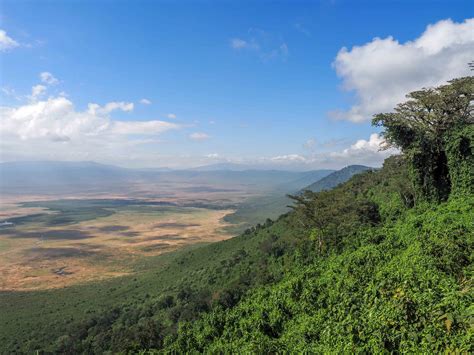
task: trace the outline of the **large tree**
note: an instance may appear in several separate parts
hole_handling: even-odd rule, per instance
[[[418,197],[429,200],[445,200],[453,188],[459,191],[472,190],[473,143],[474,77],[465,77],[452,80],[446,85],[413,92],[407,95],[408,100],[398,105],[392,113],[381,113],[374,116],[372,123],[376,126],[380,126],[384,128],[382,133],[388,145],[400,148],[410,163],[413,178]],[[457,162],[450,165],[450,160]]]

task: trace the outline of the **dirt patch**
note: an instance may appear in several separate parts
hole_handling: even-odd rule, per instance
[[[66,229],[59,230],[53,230],[33,232],[11,231],[9,235],[6,235],[10,238],[33,238],[41,240],[78,240],[82,239],[93,238],[94,236],[86,232],[80,230]]]
[[[141,250],[145,252],[149,252],[159,250],[165,249],[169,247],[170,245],[167,243],[155,243],[157,244],[148,245],[141,248]]]
[[[16,225],[12,228],[0,228],[0,291],[9,290],[33,290],[63,287],[78,283],[104,279],[134,272],[137,264],[141,270],[140,258],[153,256],[172,251],[187,245],[200,242],[213,242],[229,238],[231,236],[221,229],[228,224],[222,219],[233,210],[219,210],[191,207],[183,207],[171,209],[133,208],[117,208],[114,214],[104,217],[99,217],[94,220],[84,220],[67,227],[52,227],[46,228],[43,222],[31,221],[22,225]]]
[[[181,236],[177,234],[165,234],[167,235],[155,236],[150,237],[143,239],[146,240],[185,240],[189,239],[189,238]]]
[[[135,237],[140,235],[142,233],[131,231],[127,231],[129,232],[122,232],[121,235],[128,237]]]
[[[98,253],[88,248],[61,247],[54,248],[50,248],[36,247],[35,248],[31,248],[25,251],[26,256],[31,260],[38,259],[48,259],[67,258],[88,257],[94,255]]]
[[[180,228],[197,227],[201,225],[199,224],[192,223],[188,223],[168,222],[162,222],[164,223],[159,223],[154,225],[153,228]]]
[[[130,229],[131,228],[127,226],[117,225],[109,225],[111,226],[107,226],[99,227],[98,230],[102,232],[110,232],[125,231]]]
[[[56,269],[52,269],[52,273],[53,273],[60,276],[66,276],[74,274],[75,273],[65,270],[67,266],[64,266]]]

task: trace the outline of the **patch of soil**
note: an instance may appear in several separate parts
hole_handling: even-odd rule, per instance
[[[153,228],[180,228],[195,227],[200,226],[200,224],[186,223],[168,222],[162,222],[164,223],[159,223],[154,225]]]
[[[65,229],[60,230],[55,230],[36,232],[26,232],[16,231],[7,236],[10,238],[34,238],[42,240],[77,240],[89,238],[93,238],[94,236],[86,232],[79,230]]]
[[[110,226],[99,227],[98,230],[102,232],[108,232],[125,231],[131,228],[127,226],[117,225],[108,225]]]
[[[65,247],[51,248],[34,247],[29,249],[24,252],[31,259],[48,259],[65,258],[88,257],[98,253],[90,249],[84,248]]]

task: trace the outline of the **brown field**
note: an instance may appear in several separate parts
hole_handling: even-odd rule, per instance
[[[65,225],[47,225],[43,223],[25,223],[6,229],[2,227],[0,231],[0,291],[11,290],[26,290],[56,288],[84,282],[118,276],[134,272],[134,266],[141,258],[175,250],[181,247],[195,243],[220,241],[232,236],[223,229],[227,226],[222,217],[234,211],[227,209],[214,209],[186,207],[192,201],[200,203],[215,203],[234,202],[241,199],[242,195],[217,192],[204,194],[191,192],[186,193],[175,190],[169,197],[163,199],[147,198],[149,202],[157,201],[178,202],[186,206],[170,207],[148,206],[144,203],[145,208],[117,208],[112,215]],[[39,207],[22,207],[20,203],[24,201],[48,201],[52,196],[15,196],[2,199],[0,210],[0,222],[19,216],[27,216],[40,213],[44,214],[59,213]],[[103,194],[93,198],[119,199],[125,197],[119,194],[109,195]],[[82,199],[91,195],[77,195],[73,198]]]

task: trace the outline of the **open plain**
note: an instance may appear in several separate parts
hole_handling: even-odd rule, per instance
[[[146,186],[140,186],[127,194],[99,192],[80,193],[66,199],[59,194],[45,195],[16,195],[4,196],[0,210],[0,290],[36,290],[62,287],[82,282],[97,280],[133,273],[142,258],[172,251],[191,244],[213,242],[226,239],[232,236],[226,229],[230,225],[222,219],[235,210],[230,208],[246,197],[245,191],[228,190],[200,186],[162,187],[163,193],[146,191]]]

